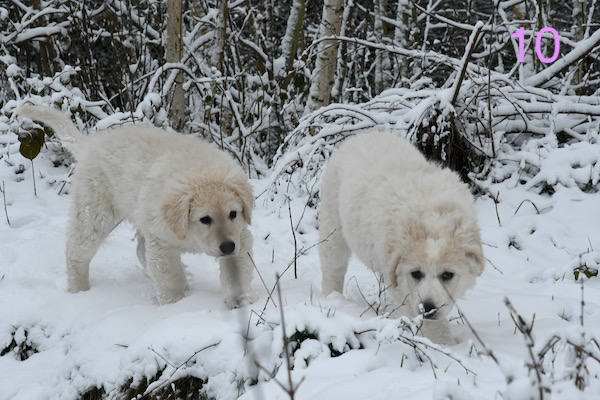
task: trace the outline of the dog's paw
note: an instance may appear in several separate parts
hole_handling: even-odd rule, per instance
[[[243,294],[239,295],[230,295],[226,296],[224,301],[229,309],[233,309],[243,307],[249,305],[253,303],[257,300],[255,296],[251,294]]]
[[[180,300],[184,297],[184,293],[172,292],[167,292],[159,293],[157,292],[156,296],[158,301],[160,305],[171,304],[176,302]]]
[[[70,293],[76,293],[90,290],[90,286],[89,281],[88,281],[84,279],[72,279],[69,277],[67,281],[67,291]]]

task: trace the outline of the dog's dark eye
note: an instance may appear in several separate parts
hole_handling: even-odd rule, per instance
[[[212,223],[212,220],[210,216],[206,216],[199,219],[202,224],[209,225]]]
[[[235,211],[231,211],[229,215],[229,218],[232,220],[236,218],[237,216],[237,212]]]
[[[423,277],[423,273],[419,270],[411,272],[411,274],[412,278],[418,281],[422,279]]]
[[[447,282],[451,280],[454,276],[454,273],[447,271],[446,271],[442,273],[441,277],[442,281]]]

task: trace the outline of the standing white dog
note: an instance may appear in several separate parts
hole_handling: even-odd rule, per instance
[[[362,262],[380,273],[391,286],[396,301],[403,306],[399,311],[412,318],[423,314],[422,334],[437,343],[454,344],[446,316],[453,307],[453,300],[461,297],[483,271],[484,260],[472,194],[456,174],[427,161],[419,151],[405,140],[390,133],[373,131],[365,134],[360,134],[345,141],[330,159],[322,178],[319,230],[322,243],[319,248],[323,276],[322,291],[325,296],[334,290],[341,293],[350,255],[354,252]]]
[[[220,259],[220,276],[226,304],[232,308],[252,301],[249,286],[253,276],[253,268],[251,263],[252,237],[247,228],[250,223],[254,200],[251,187],[242,169],[232,157],[198,138],[172,133],[147,125],[130,125],[103,131],[90,136],[83,135],[65,114],[47,107],[22,106],[15,113],[49,125],[61,141],[73,154],[78,162],[74,181],[66,248],[68,287],[70,292],[89,290],[89,263],[106,236],[123,220],[131,222],[138,230],[138,258],[154,282],[158,300],[161,304],[176,302],[184,296],[186,280],[180,257],[181,252],[202,252]]]

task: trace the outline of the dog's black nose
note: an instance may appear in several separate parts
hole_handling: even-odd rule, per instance
[[[435,319],[437,311],[436,305],[431,302],[425,302],[422,304],[423,308],[423,317],[426,319]]]
[[[230,255],[234,252],[235,248],[235,243],[231,241],[229,241],[221,243],[220,248],[220,249],[224,256],[225,255]]]

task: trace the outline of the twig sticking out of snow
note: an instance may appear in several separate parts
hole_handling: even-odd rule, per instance
[[[197,356],[200,353],[211,348],[218,346],[221,342],[217,342],[206,346],[194,352],[190,357],[178,365],[175,365],[169,361],[166,357],[157,352],[156,350],[151,347],[149,349],[166,363],[172,370],[168,377],[161,379],[163,377],[159,376],[157,380],[154,384],[150,384],[146,390],[143,396],[155,395],[162,390],[173,383],[173,380],[176,373],[185,369],[193,358]],[[163,371],[159,372],[159,375],[162,375]]]
[[[10,221],[7,210],[6,194],[5,187],[5,183],[6,182],[2,181],[2,187],[0,190],[2,192],[4,208],[7,223],[10,227]]]
[[[416,336],[419,332],[422,326],[423,320],[423,316],[421,315],[412,320],[405,317],[401,317],[396,320],[398,333],[395,336],[397,340],[413,348],[415,355],[420,362],[427,362],[432,366],[435,375],[435,369],[438,368],[432,356],[428,350],[433,350],[440,353],[456,362],[464,369],[467,374],[470,373],[476,376],[476,373],[466,366],[464,362],[453,354],[450,350],[432,342],[427,338]],[[370,302],[363,293],[355,276],[350,279],[355,281],[359,293],[368,306],[361,316],[370,309],[378,316],[384,314],[391,315],[398,309],[404,306],[406,299],[400,305],[387,303],[386,296],[387,288],[383,279],[375,275],[378,282],[378,296],[377,300]],[[354,334],[359,335],[368,331],[363,331]],[[389,306],[395,307],[388,312]]]
[[[402,317],[396,320],[398,331],[396,340],[403,343],[412,348],[417,359],[422,363],[426,362],[430,364],[434,371],[439,368],[432,355],[431,350],[441,354],[449,358],[454,361],[464,369],[465,373],[477,376],[477,373],[467,366],[463,360],[453,354],[451,350],[432,342],[426,337],[416,336],[422,324],[422,316],[419,316],[412,321],[406,317]],[[379,333],[387,329],[387,326],[384,326]]]
[[[536,384],[539,395],[539,400],[544,400],[544,394],[550,392],[550,389],[544,384],[543,377],[543,369],[540,358],[534,353],[535,342],[532,333],[535,320],[535,315],[534,313],[531,323],[527,322],[516,310],[508,298],[504,297],[504,302],[510,312],[510,315],[517,328],[522,334],[525,339],[529,355],[532,363],[527,365],[527,367],[535,372]]]
[[[294,278],[298,280],[297,269],[297,259],[296,255],[298,251],[297,239],[296,236],[292,217],[291,204],[291,200],[288,196],[288,207],[290,226],[292,234],[294,245],[294,255],[295,255],[293,260],[294,270]]]
[[[580,320],[581,325],[577,327],[570,326],[566,331],[555,334],[536,352],[536,347],[533,331],[535,317],[529,322],[519,313],[509,299],[505,297],[504,302],[516,327],[525,339],[526,344],[531,362],[525,365],[529,370],[534,372],[534,381],[529,378],[523,378],[530,381],[529,386],[532,391],[530,397],[539,400],[544,400],[545,396],[552,393],[552,383],[567,379],[572,379],[576,387],[580,390],[584,390],[589,383],[589,379],[591,374],[586,362],[586,358],[591,358],[600,364],[600,345],[595,338],[587,338],[583,326],[583,319]],[[488,355],[504,373],[508,386],[502,396],[508,400],[512,399],[513,393],[522,392],[523,387],[518,384],[519,379],[513,370],[506,368],[485,343],[471,324],[460,308],[456,305],[461,318],[469,328],[484,350],[484,354]],[[560,349],[566,355],[566,370],[564,376],[555,377],[556,369],[554,365]],[[553,367],[549,372],[545,371],[544,363],[550,351],[555,355],[550,361]],[[583,290],[582,292],[582,316],[584,307]]]
[[[262,316],[265,312],[269,302],[269,299],[272,299],[272,296],[278,285],[281,277],[294,265],[297,259],[314,247],[315,247],[328,240],[333,233],[333,232],[322,240],[306,248],[301,248],[298,252],[297,250],[292,260],[286,267],[281,274],[276,274],[276,280],[274,285],[271,291],[267,290],[268,294],[268,297],[261,313]]]
[[[262,276],[262,275],[257,267],[251,254],[249,252],[248,255],[260,279],[267,293],[268,298],[272,301],[274,307],[277,308],[277,306],[273,298],[272,297],[272,292],[269,291],[267,286]],[[268,305],[268,300],[267,303]]]
[[[279,281],[280,276],[277,273],[277,282],[276,286],[277,290],[278,298],[280,305],[280,317],[283,339],[283,344],[286,364],[288,381],[288,387],[275,378],[273,378],[274,382],[282,388],[289,396],[290,400],[294,400],[296,391],[304,380],[304,377],[295,385],[292,379],[291,372],[292,369],[289,348],[289,339],[286,334],[285,319],[280,286]],[[255,362],[256,366],[268,374],[271,372],[262,366],[257,362]]]
[[[397,310],[405,305],[405,300],[401,305],[393,304],[389,304],[387,300],[387,289],[388,289],[382,276],[378,276],[377,272],[372,271],[378,285],[378,289],[377,298],[371,301],[365,296],[355,275],[349,279],[348,284],[352,281],[356,284],[356,288],[364,301],[367,305],[367,307],[360,315],[361,317],[370,310],[372,310],[376,316],[386,315],[388,316],[393,314]],[[390,306],[393,307],[389,312]]]

